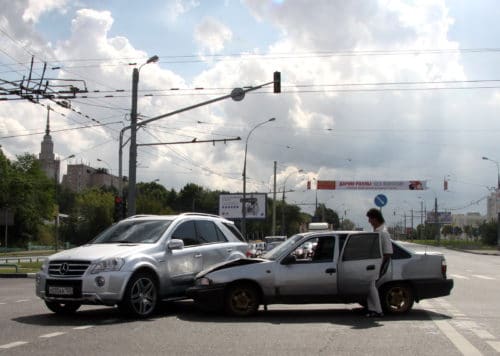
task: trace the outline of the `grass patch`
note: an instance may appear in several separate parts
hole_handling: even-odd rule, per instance
[[[437,240],[409,240],[412,242],[417,244],[435,246],[441,246],[451,248],[461,249],[478,250],[495,250],[495,246],[486,245],[479,241],[455,240],[446,240],[442,239],[438,242]]]
[[[42,264],[41,260],[40,262],[27,262],[15,263],[18,267],[18,272],[21,273],[32,273],[37,272],[39,271]],[[14,267],[0,267],[0,273],[15,273],[16,271]]]

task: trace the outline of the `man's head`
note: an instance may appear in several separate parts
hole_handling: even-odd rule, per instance
[[[385,221],[382,214],[380,210],[375,208],[373,208],[368,211],[366,215],[368,218],[369,223],[373,226],[374,229],[378,228],[380,225],[384,224]]]

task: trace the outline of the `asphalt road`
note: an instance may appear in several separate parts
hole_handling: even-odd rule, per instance
[[[40,355],[92,354],[111,355],[312,355],[500,355],[500,256],[485,256],[434,248],[428,249],[444,251],[448,261],[448,273],[455,281],[455,288],[449,297],[423,301],[415,306],[409,314],[397,317],[387,316],[381,319],[366,319],[357,305],[318,305],[296,306],[272,305],[267,312],[261,310],[257,316],[249,319],[241,319],[203,313],[195,309],[190,301],[164,304],[154,318],[140,321],[123,318],[114,307],[84,306],[73,316],[65,317],[52,314],[35,295],[33,279],[0,279],[0,354],[17,355],[35,354]]]

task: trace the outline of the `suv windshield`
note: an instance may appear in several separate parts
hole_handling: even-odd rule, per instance
[[[129,221],[123,221],[116,224],[104,231],[91,241],[88,243],[92,244],[113,243],[155,243],[163,234],[172,221],[173,220],[133,220]]]

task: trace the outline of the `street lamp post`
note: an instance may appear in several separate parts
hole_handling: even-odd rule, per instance
[[[300,168],[299,170],[292,172],[286,176],[286,177],[283,184],[282,201],[282,210],[281,233],[283,237],[285,234],[285,197],[286,183],[289,177],[294,174],[303,172],[302,168],[301,170]]]
[[[156,54],[148,59],[145,63],[140,66],[133,69],[132,84],[132,93],[131,116],[131,123],[130,128],[131,132],[129,154],[129,175],[127,211],[127,215],[130,216],[135,215],[136,209],[136,176],[137,154],[136,133],[137,135],[137,106],[138,94],[139,72],[142,67],[147,64],[156,62],[160,59]]]
[[[59,211],[58,200],[58,188],[59,174],[59,170],[54,165],[54,169],[55,191],[56,213],[54,225],[55,229],[55,249],[57,253],[59,246]],[[60,160],[59,162],[62,162],[75,157],[75,156],[76,155],[72,154]]]
[[[275,118],[271,118],[258,124],[251,129],[247,136],[245,146],[244,159],[243,174],[242,172],[243,180],[243,189],[242,210],[241,231],[244,238],[246,239],[246,164],[247,156],[248,142],[251,135],[254,130],[263,125],[269,122],[275,121]]]
[[[500,165],[498,161],[483,156],[482,159],[490,161],[496,164],[497,168],[497,186],[495,192],[495,208],[497,216],[497,246],[500,250],[500,212],[498,208],[498,196],[500,192]]]

